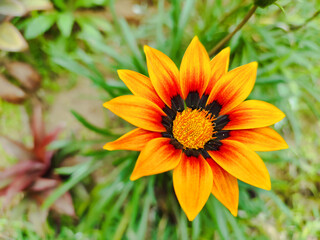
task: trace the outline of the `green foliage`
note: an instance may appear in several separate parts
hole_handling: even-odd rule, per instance
[[[61,14],[60,14],[58,19],[57,21],[57,25],[61,33],[64,37],[69,37],[71,33],[74,22],[74,17],[71,12],[65,12]]]
[[[105,127],[96,126],[76,111],[69,112],[83,127],[96,134],[94,140],[85,139],[57,142],[50,146],[56,149],[63,147],[59,154],[66,155],[76,152],[85,159],[75,166],[68,166],[57,169],[57,173],[68,178],[45,202],[44,207],[48,207],[60,196],[71,189],[79,219],[75,225],[67,221],[56,234],[57,225],[53,219],[50,223],[50,230],[46,239],[276,239],[281,237],[285,239],[320,239],[319,181],[319,148],[320,90],[319,86],[320,72],[318,65],[320,58],[320,48],[318,42],[319,18],[305,25],[305,20],[312,16],[317,7],[317,1],[297,2],[283,0],[279,2],[286,11],[286,15],[275,6],[257,10],[255,16],[227,43],[231,48],[231,68],[257,60],[259,64],[256,86],[249,98],[264,100],[273,103],[285,112],[287,116],[283,121],[275,125],[275,129],[283,135],[289,144],[291,149],[272,153],[260,153],[271,173],[273,190],[268,192],[240,183],[240,197],[239,216],[235,219],[212,195],[201,213],[192,223],[188,222],[175,197],[170,173],[147,177],[134,182],[128,180],[137,158],[137,153],[121,151],[110,152],[101,150],[101,144],[114,139],[131,128],[126,123],[107,118]],[[54,74],[68,76],[80,75],[88,80],[106,95],[96,97],[103,101],[111,98],[130,93],[116,75],[116,69],[128,69],[147,74],[143,45],[147,44],[166,53],[179,65],[186,47],[194,35],[198,36],[209,52],[245,15],[252,5],[250,1],[208,1],[174,0],[170,1],[158,0],[145,8],[143,19],[137,24],[119,13],[116,2],[99,0],[84,1],[80,0],[72,1],[52,0],[55,10],[48,12],[33,12],[30,17],[18,18],[15,23],[29,40],[30,51],[29,55],[16,54],[11,57],[25,59],[36,64],[43,74],[50,76]],[[18,220],[12,227],[16,232],[17,239],[41,239],[27,222]],[[95,13],[104,6],[112,17],[112,22]],[[256,5],[264,7],[276,1],[255,1]],[[91,8],[84,14],[81,8]],[[303,26],[295,31],[295,26]]]
[[[58,16],[54,13],[49,13],[47,14],[43,14],[33,18],[27,23],[25,31],[25,35],[26,39],[32,39],[37,37],[40,35],[44,34],[54,23],[57,17]]]

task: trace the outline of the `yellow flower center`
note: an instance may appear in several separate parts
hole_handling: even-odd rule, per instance
[[[178,112],[174,121],[173,122],[173,130],[172,128],[174,138],[180,143],[184,146],[184,149],[188,148],[195,149],[203,148],[206,143],[213,138],[212,136],[214,132],[214,125],[213,121],[216,119],[207,111],[197,109],[193,110],[190,108],[188,108],[182,112]]]

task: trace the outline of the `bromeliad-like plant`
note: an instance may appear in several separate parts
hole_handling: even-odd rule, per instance
[[[236,216],[238,208],[239,192],[237,179],[262,189],[271,190],[271,184],[268,171],[261,158],[254,151],[272,151],[288,148],[287,144],[279,134],[268,127],[284,118],[285,114],[274,106],[266,102],[255,100],[245,100],[251,92],[255,82],[258,63],[253,62],[228,71],[230,49],[226,48],[210,61],[207,51],[196,36],[190,44],[185,53],[179,70],[169,57],[155,49],[145,46],[149,78],[136,72],[125,70],[118,71],[120,79],[125,83],[134,95],[118,97],[104,104],[105,107],[138,128],[126,134],[114,142],[108,143],[103,147],[107,150],[116,150],[120,149],[141,151],[130,179],[134,180],[146,176],[173,170],[173,185],[178,201],[190,221],[196,217],[207,201],[211,193]]]
[[[50,133],[46,134],[44,122],[42,118],[42,110],[40,105],[36,104],[34,108],[30,123],[30,126],[33,138],[33,147],[29,148],[21,143],[4,136],[0,136],[0,142],[6,152],[18,160],[16,164],[10,167],[0,171],[0,194],[4,199],[4,206],[8,206],[13,198],[19,193],[24,193],[26,197],[29,197],[35,200],[40,204],[42,204],[52,191],[59,186],[62,182],[61,178],[54,171],[53,157],[55,152],[47,149],[48,145],[58,138],[57,137],[61,129],[59,127]],[[51,209],[66,215],[75,216],[75,213],[70,193],[68,191],[56,201],[51,207]]]

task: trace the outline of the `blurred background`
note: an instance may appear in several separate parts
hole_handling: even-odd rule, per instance
[[[134,128],[102,107],[103,102],[120,95],[131,94],[117,76],[116,69],[128,69],[147,74],[143,45],[147,44],[164,52],[179,65],[185,49],[195,34],[210,52],[226,35],[234,30],[254,5],[252,0],[184,0],[50,0],[0,0],[0,211],[0,239],[215,239],[320,239],[320,41],[320,4],[319,0],[305,1],[280,0],[264,8],[259,7],[247,23],[224,45],[231,47],[230,69],[257,60],[259,65],[256,86],[249,98],[267,101],[275,105],[285,112],[286,118],[274,126],[290,145],[289,149],[275,152],[259,153],[268,167],[272,182],[272,191],[263,191],[240,182],[240,200],[238,217],[234,218],[212,195],[198,217],[192,222],[188,222],[174,195],[171,173],[148,177],[132,182],[129,178],[138,154],[137,152],[121,151],[110,152],[102,150],[103,144],[113,140]]]

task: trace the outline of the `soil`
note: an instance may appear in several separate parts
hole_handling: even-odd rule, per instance
[[[102,127],[104,126],[104,122],[106,110],[102,107],[103,100],[99,99],[99,90],[93,86],[89,80],[83,78],[79,78],[76,85],[71,89],[67,90],[63,90],[58,93],[54,96],[54,103],[50,104],[50,108],[46,112],[46,122],[48,130],[56,128],[58,126],[64,126],[65,131],[69,134],[73,133],[78,137],[86,137],[96,136],[93,132],[88,130],[84,127],[81,124],[72,114],[70,111],[73,110],[75,111],[87,119],[91,123],[97,126]]]

